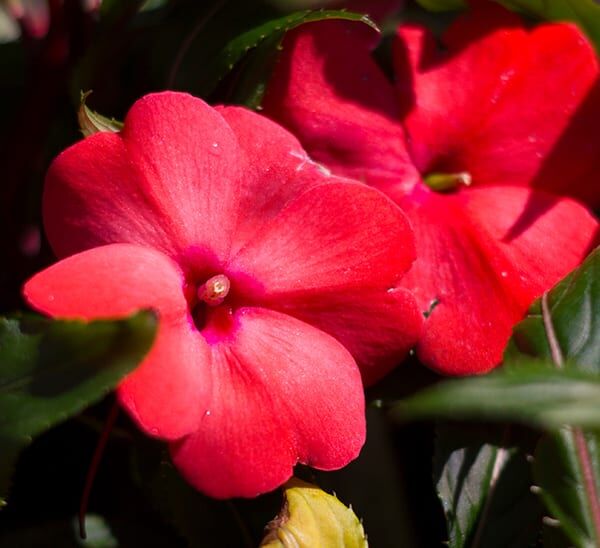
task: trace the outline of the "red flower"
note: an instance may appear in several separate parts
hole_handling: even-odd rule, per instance
[[[43,211],[47,235],[58,257],[68,257],[30,279],[23,292],[33,307],[54,316],[90,319],[124,315],[142,307],[152,307],[160,313],[160,327],[154,347],[143,363],[118,387],[119,400],[142,429],[156,437],[169,440],[175,464],[196,488],[216,497],[254,496],[286,481],[297,461],[323,469],[339,468],[357,456],[364,440],[364,400],[357,361],[367,381],[380,377],[402,358],[418,337],[422,316],[411,294],[395,285],[414,259],[414,239],[405,217],[393,203],[373,189],[330,175],[312,161],[289,133],[265,118],[241,108],[213,108],[186,94],[165,93],[144,97],[131,108],[121,134],[98,133],[69,148],[54,161],[47,176]]]
[[[581,262],[596,238],[598,223],[588,210],[573,198],[600,204],[597,179],[600,162],[600,145],[596,133],[600,123],[600,87],[598,83],[598,63],[591,47],[576,27],[568,24],[543,25],[528,33],[518,18],[494,4],[481,3],[468,15],[458,19],[444,37],[445,53],[436,48],[433,38],[423,27],[399,27],[393,52],[397,84],[392,85],[370,55],[378,37],[367,26],[343,22],[323,22],[304,26],[285,40],[284,49],[267,91],[264,111],[295,132],[311,156],[337,173],[363,180],[386,192],[407,212],[415,231],[418,259],[401,284],[414,292],[423,311],[429,313],[417,350],[422,362],[443,373],[457,375],[485,372],[499,363],[512,328],[533,300]]]

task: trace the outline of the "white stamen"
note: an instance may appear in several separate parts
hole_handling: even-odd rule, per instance
[[[230,282],[226,275],[221,274],[212,277],[199,287],[197,292],[198,298],[210,306],[217,306],[221,304],[229,293],[230,287]]]

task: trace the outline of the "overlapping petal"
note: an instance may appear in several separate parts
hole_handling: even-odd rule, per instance
[[[240,149],[240,163],[243,174],[239,189],[240,211],[242,212],[237,226],[235,243],[238,247],[252,238],[256,232],[262,230],[264,223],[273,218],[288,202],[307,190],[328,181],[339,181],[338,177],[331,176],[329,171],[309,157],[296,138],[287,130],[267,118],[241,107],[216,107],[235,133]]]
[[[591,211],[577,201],[535,189],[511,187],[490,187],[479,189],[475,188],[466,193],[465,212],[468,217],[482,226],[486,234],[493,239],[503,255],[507,257],[517,274],[524,293],[523,306],[528,306],[532,299],[539,296],[574,269],[598,243],[600,228],[598,221]],[[506,283],[516,295],[516,282],[504,276]]]
[[[598,222],[584,207],[574,201],[520,187],[486,187],[478,189],[470,189],[451,196],[443,196],[424,189],[419,190],[420,196],[407,197],[400,202],[414,224],[419,256],[410,272],[402,281],[403,286],[413,291],[423,311],[430,311],[423,334],[417,348],[423,362],[445,374],[460,375],[484,372],[499,364],[513,326],[534,299],[578,265],[591,249],[598,237]]]
[[[445,38],[446,52],[440,52],[428,31],[418,27],[400,27],[395,48],[398,84],[401,101],[408,113],[403,122],[410,137],[412,155],[422,173],[469,171],[475,184],[510,184],[529,185],[585,199],[590,198],[589,185],[577,175],[595,163],[600,151],[592,120],[600,120],[600,107],[597,102],[584,106],[600,77],[597,58],[591,45],[575,25],[565,24],[544,25],[528,32],[515,16],[490,3],[481,3],[465,18],[459,18]],[[584,109],[587,122],[578,124],[577,131],[569,130]],[[481,33],[484,28],[489,32],[473,40],[471,35]],[[543,169],[551,161],[553,169]]]
[[[397,287],[400,277],[412,264],[415,254],[412,232],[406,218],[396,206],[375,190],[357,183],[329,183],[309,190],[290,203],[247,245],[231,260],[230,269],[247,277],[239,279],[239,284],[247,284],[244,294],[255,302],[294,315],[330,333],[350,349],[361,367],[365,380],[371,381],[379,377],[402,359],[419,337],[422,318],[412,297]]]
[[[135,103],[126,118],[123,132],[119,134],[98,133],[70,147],[53,162],[47,175],[44,194],[44,221],[47,234],[56,254],[64,256],[107,243],[128,242],[151,246],[175,256],[199,241],[205,242],[216,256],[223,256],[229,252],[233,230],[238,213],[238,189],[240,173],[238,144],[230,127],[216,111],[197,98],[180,93],[161,93],[147,96]]]
[[[277,312],[259,308],[242,308],[236,312],[237,329],[235,337],[212,347],[211,371],[214,379],[209,404],[197,432],[172,445],[173,460],[191,484],[204,492],[219,498],[234,496],[252,496],[273,489],[291,476],[294,464],[300,462],[322,469],[338,468],[357,456],[365,438],[364,403],[359,372],[351,355],[333,338],[303,322]]]
[[[265,113],[282,123],[294,133],[311,156],[337,173],[384,187],[400,180],[410,187],[417,179],[417,173],[409,159],[406,149],[403,129],[397,122],[401,114],[394,88],[371,57],[371,50],[377,40],[377,34],[366,25],[337,21],[303,25],[299,30],[291,32],[285,37],[283,50],[270,82],[263,105]]]
[[[34,276],[24,287],[24,294],[30,305],[42,312],[56,317],[89,319],[114,318],[130,314],[142,308],[152,308],[158,312],[160,321],[157,337],[150,352],[139,367],[124,380],[119,388],[119,397],[131,415],[146,432],[162,438],[176,439],[196,429],[203,412],[202,404],[210,387],[207,365],[209,361],[208,347],[189,319],[183,291],[183,275],[176,263],[159,251],[128,244],[112,244],[91,249],[65,259]]]

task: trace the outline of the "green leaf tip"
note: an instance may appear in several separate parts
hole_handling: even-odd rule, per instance
[[[119,132],[123,127],[123,123],[112,118],[108,118],[90,109],[86,103],[87,97],[93,92],[90,90],[85,92],[81,91],[80,98],[80,106],[77,115],[80,130],[85,138],[99,132]]]
[[[205,84],[202,88],[202,95],[209,95],[223,78],[235,67],[242,58],[249,54],[254,54],[258,58],[249,66],[249,71],[257,74],[247,76],[247,81],[242,83],[242,90],[237,92],[232,102],[245,104],[250,107],[257,108],[262,98],[262,92],[256,88],[264,85],[270,73],[270,69],[274,62],[274,53],[279,52],[285,33],[304,24],[324,20],[343,20],[365,24],[377,32],[381,32],[378,27],[367,15],[343,10],[321,10],[302,10],[263,23],[237,36],[227,43],[218,55],[214,57],[208,65],[203,67]]]

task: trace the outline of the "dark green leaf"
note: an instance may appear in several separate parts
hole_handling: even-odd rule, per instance
[[[156,318],[151,312],[141,312],[127,319],[114,321],[98,321],[87,323],[79,321],[57,321],[36,317],[13,319],[0,319],[0,448],[0,502],[4,501],[8,488],[12,469],[19,451],[30,442],[32,438],[99,400],[142,360],[152,343],[156,327]]]
[[[569,370],[561,371],[549,367],[547,363],[539,363],[532,360],[521,360],[486,376],[446,381],[394,405],[392,409],[393,416],[401,421],[419,418],[445,418],[479,420],[517,421],[544,427],[559,427],[566,423],[590,427],[600,427],[600,377],[588,373]]]
[[[585,260],[582,266],[568,276],[549,292],[544,302],[548,309],[546,325],[542,313],[542,300],[536,301],[529,311],[527,318],[516,326],[507,355],[507,360],[519,355],[542,357],[549,360],[553,359],[552,352],[549,342],[547,321],[549,321],[567,369],[576,369],[600,375],[600,247]]]
[[[281,37],[276,34],[264,40],[239,63],[240,73],[236,79],[233,91],[228,98],[228,102],[236,104],[241,104],[253,109],[258,109],[261,104],[271,71],[280,50]]]
[[[359,22],[366,24],[377,30],[376,25],[365,15],[338,10],[304,10],[279,18],[269,21],[241,34],[230,41],[208,66],[203,66],[204,79],[209,83],[210,88],[203,90],[206,94],[210,93],[223,77],[232,70],[235,65],[251,50],[265,44],[260,51],[260,58],[264,60],[269,56],[272,51],[278,47],[286,32],[303,24],[328,19],[340,19]]]
[[[529,546],[534,539],[541,522],[541,510],[536,498],[530,491],[531,482],[530,469],[523,453],[516,446],[510,446],[509,427],[484,426],[450,423],[437,425],[434,459],[434,481],[445,512],[449,532],[448,547],[453,548],[478,547],[495,548]]]
[[[540,442],[535,455],[534,478],[539,487],[539,493],[552,517],[549,521],[550,525],[545,532],[545,537],[549,539],[565,534],[575,546],[592,548],[600,544],[598,496],[600,489],[599,473],[600,467],[599,455],[600,449],[600,439],[597,432],[585,432],[567,426],[555,433],[549,434]]]

